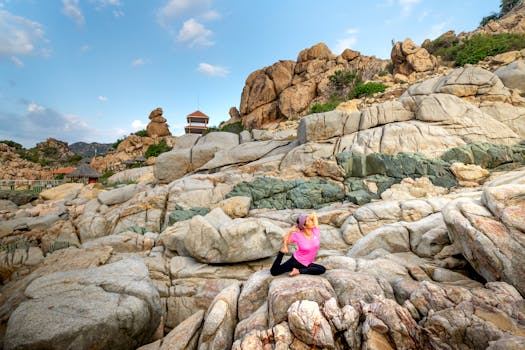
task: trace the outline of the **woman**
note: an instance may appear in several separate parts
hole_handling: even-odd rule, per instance
[[[300,274],[308,274],[317,275],[322,274],[327,270],[321,265],[312,263],[319,248],[320,242],[318,222],[316,213],[315,212],[308,216],[304,215],[300,215],[297,220],[297,224],[292,227],[284,237],[283,244],[272,266],[270,271],[273,276],[279,275],[286,272],[290,272],[289,276],[294,276]],[[291,258],[281,265],[282,258],[288,251],[287,245],[291,243],[296,243],[298,248]]]

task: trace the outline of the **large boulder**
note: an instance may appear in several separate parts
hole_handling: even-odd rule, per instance
[[[162,108],[156,108],[150,113],[149,117],[150,121],[146,128],[147,133],[149,137],[156,137],[171,136],[171,132],[170,132],[167,124],[166,123],[166,119],[162,116],[163,112]]]
[[[254,260],[271,256],[278,250],[282,239],[285,233],[283,229],[268,220],[255,218],[241,219],[232,220],[227,217],[219,223],[215,224],[209,220],[212,214],[219,212],[225,216],[221,209],[217,208],[204,217],[200,216],[193,217],[190,223],[189,230],[190,233],[185,236],[184,244],[190,255],[203,262],[210,263],[228,263]]]
[[[192,170],[191,163],[191,148],[184,148],[182,149],[175,149],[171,151],[163,153],[158,156],[154,166],[154,176],[162,183],[169,183],[183,176]]]
[[[508,184],[493,187],[489,186],[485,187],[481,200],[469,199],[459,199],[449,204],[443,211],[443,216],[449,230],[450,239],[459,249],[475,270],[488,281],[504,281],[516,287],[521,293],[525,295],[525,255],[522,248],[525,244],[525,200],[525,184]]]
[[[393,47],[391,53],[391,57],[393,64],[394,74],[402,74],[407,76],[414,72],[426,72],[435,70],[438,65],[437,60],[434,56],[430,55],[426,49],[418,46],[411,39],[407,38],[402,42],[397,42]]]
[[[506,87],[514,89],[518,89],[525,92],[525,62],[521,61],[511,62],[510,64],[495,71],[494,74],[500,78],[503,83]]]
[[[75,199],[84,186],[83,184],[77,183],[68,183],[66,184],[60,185],[56,187],[42,191],[38,196],[44,200],[71,200]]]
[[[128,349],[135,348],[150,340],[160,321],[161,313],[159,294],[148,277],[148,270],[142,260],[128,259],[104,266],[65,272],[59,272],[36,279],[24,291],[28,299],[18,306],[9,319],[4,344],[4,349],[44,349],[48,348],[61,349]]]

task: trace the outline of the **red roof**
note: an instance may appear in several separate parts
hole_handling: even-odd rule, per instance
[[[200,111],[198,110],[197,110],[196,111],[188,115],[188,116],[203,117],[209,117]]]
[[[64,168],[60,168],[53,171],[53,174],[68,174],[74,171],[76,169],[72,167],[66,167]]]

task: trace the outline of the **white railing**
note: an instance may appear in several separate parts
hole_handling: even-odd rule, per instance
[[[29,190],[39,192],[43,190],[58,186],[66,182],[63,180],[0,180],[0,190]]]

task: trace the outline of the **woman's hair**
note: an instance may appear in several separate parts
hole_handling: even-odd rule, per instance
[[[298,228],[302,231],[304,229],[307,216],[303,214],[302,214],[298,216],[296,221],[297,221]]]

